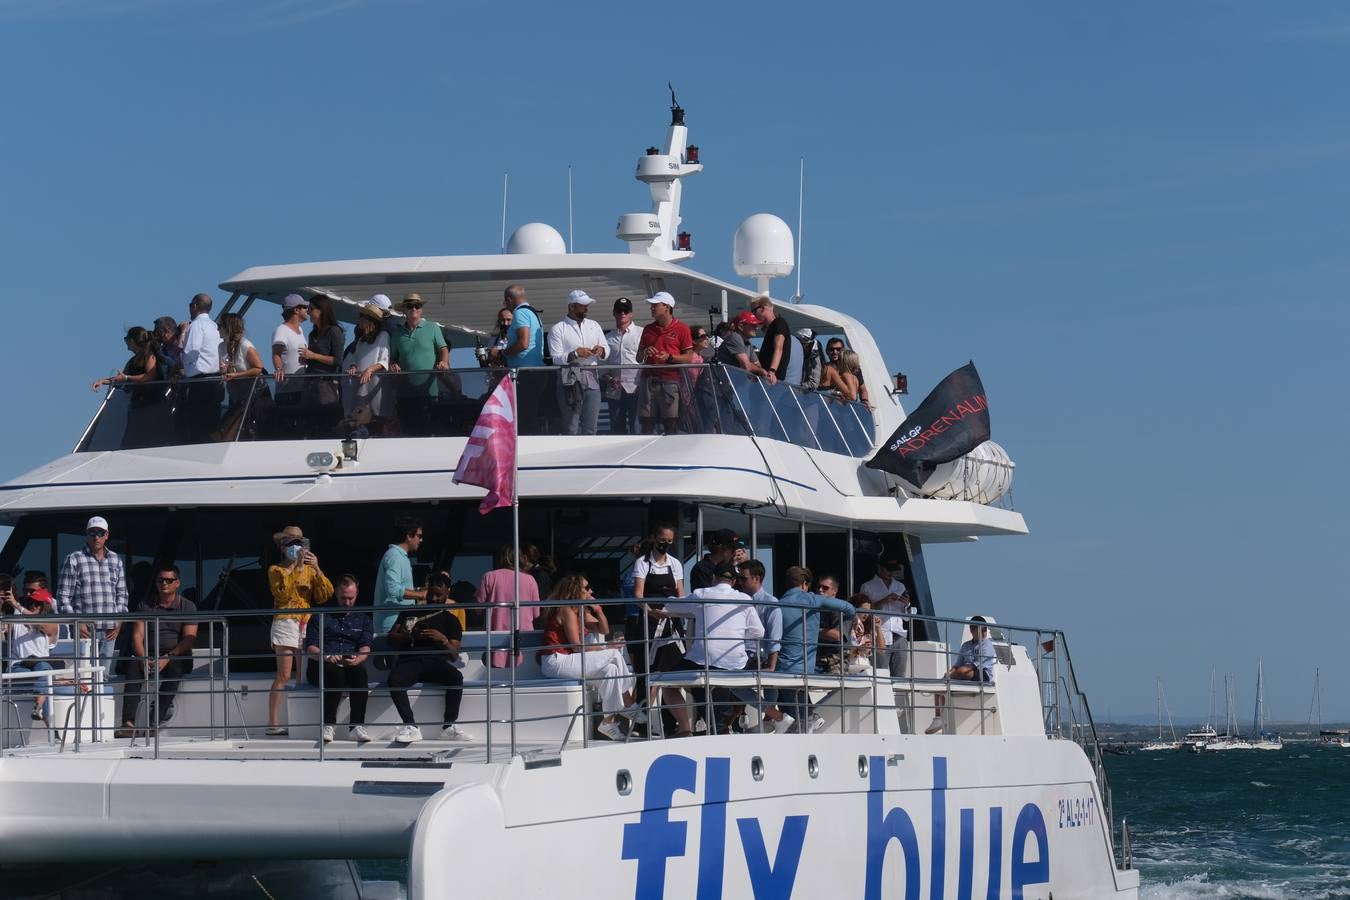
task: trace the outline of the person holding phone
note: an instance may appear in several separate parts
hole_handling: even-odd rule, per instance
[[[49,659],[51,646],[57,639],[59,626],[23,618],[50,612],[51,596],[46,591],[26,593],[24,597],[15,598],[12,577],[0,572],[0,616],[5,616],[5,621],[0,623],[0,639],[9,639],[13,659],[11,671],[50,671],[53,667]],[[33,719],[45,721],[47,717],[47,695],[50,691],[50,677],[38,679],[34,695]]]
[[[327,603],[334,594],[333,584],[321,570],[317,556],[311,550],[309,541],[298,526],[290,525],[273,535],[273,540],[283,557],[281,562],[268,569],[269,587],[277,610],[297,610],[274,615],[269,640],[276,655],[276,673],[269,698],[269,720],[266,734],[273,736],[286,736],[289,730],[279,722],[286,683],[293,677],[298,687],[301,634],[308,618],[302,610]]]

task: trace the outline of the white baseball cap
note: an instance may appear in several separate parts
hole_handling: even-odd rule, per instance
[[[594,299],[587,294],[584,290],[577,289],[569,292],[567,296],[567,303],[587,306],[594,302]]]
[[[389,311],[392,307],[392,302],[388,296],[383,294],[376,294],[371,297],[368,302],[384,311]]]
[[[661,291],[646,299],[649,304],[665,304],[673,308],[676,306],[675,300],[671,294],[664,291]]]
[[[110,530],[106,519],[100,516],[94,516],[89,519],[86,524],[86,531],[97,528],[106,531]]]

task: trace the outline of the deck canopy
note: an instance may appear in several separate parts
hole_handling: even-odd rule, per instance
[[[294,291],[308,297],[324,292],[339,302],[339,317],[351,322],[356,317],[356,305],[381,292],[389,296],[396,306],[405,292],[418,292],[424,299],[426,317],[450,330],[456,346],[472,346],[475,335],[484,336],[493,328],[506,286],[517,282],[525,285],[531,305],[540,311],[546,324],[565,315],[565,295],[573,289],[585,289],[596,301],[591,316],[608,325],[613,301],[622,295],[631,298],[638,325],[651,321],[645,298],[664,289],[677,299],[677,315],[687,323],[706,322],[710,312],[720,321],[724,291],[729,316],[746,309],[756,293],[750,288],[723,282],[668,262],[633,254],[562,254],[417,257],[340,261],[252,267],[220,284],[222,290],[275,303]],[[841,331],[849,318],[831,319],[820,307],[791,307],[793,327],[811,326],[819,332]]]

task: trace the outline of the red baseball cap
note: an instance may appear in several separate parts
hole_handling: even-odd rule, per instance
[[[757,327],[761,324],[755,314],[749,311],[743,311],[732,319],[732,324],[737,326],[742,325],[752,325]]]

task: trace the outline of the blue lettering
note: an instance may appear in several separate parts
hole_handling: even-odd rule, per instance
[[[989,846],[989,881],[985,900],[999,900],[1001,884],[1002,865],[1001,861],[1002,843],[1002,807],[992,807],[990,811]]]
[[[973,845],[974,809],[964,808],[959,811],[959,826],[960,830],[958,872],[958,900],[971,900],[973,888],[974,849]]]
[[[758,820],[753,818],[738,818],[737,822],[755,900],[790,900],[802,853],[809,816],[802,815],[785,817],[773,866],[769,866],[767,852]]]
[[[669,821],[669,811],[675,791],[695,792],[697,765],[693,759],[679,755],[664,755],[654,760],[648,770],[644,791],[644,806],[639,822],[625,824],[623,831],[622,858],[638,860],[635,900],[656,900],[664,896],[667,858],[685,856],[687,823]]]
[[[947,759],[943,757],[933,757],[933,780],[934,784],[931,800],[931,834],[932,838],[930,862],[930,900],[943,900],[945,892],[946,824],[945,811],[945,795],[947,784]]]
[[[1035,804],[1029,803],[1023,806],[1018,815],[1014,828],[1012,843],[1011,874],[1012,900],[1023,900],[1023,888],[1027,885],[1048,883],[1050,878],[1048,840],[1045,823],[1039,808]],[[1036,836],[1038,847],[1038,855],[1034,861],[1027,861],[1025,854],[1028,835]]]
[[[697,891],[697,900],[718,900],[722,895],[724,872],[727,805],[729,798],[730,758],[707,758],[705,762],[705,777],[704,800],[701,818]]]
[[[919,853],[917,836],[911,819],[903,808],[897,807],[883,814],[885,789],[885,761],[883,756],[871,756],[869,766],[869,789],[867,797],[867,818],[865,900],[881,900],[883,867],[886,852],[892,839],[899,841],[904,858],[905,900],[918,900],[920,888]]]

